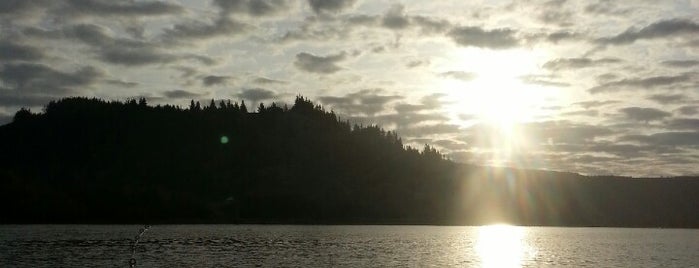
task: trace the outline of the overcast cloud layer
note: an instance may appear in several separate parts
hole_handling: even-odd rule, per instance
[[[110,99],[145,97],[153,104],[169,103],[187,106],[190,100],[224,99],[289,103],[300,93],[347,119],[361,124],[379,124],[388,129],[397,131],[408,145],[419,147],[428,142],[456,161],[489,165],[504,165],[598,174],[644,176],[699,175],[699,19],[699,1],[491,1],[241,0],[183,1],[37,0],[0,2],[0,123],[8,123],[19,108],[29,107],[38,112],[48,101],[68,96],[91,96]],[[510,118],[506,127],[501,118]]]

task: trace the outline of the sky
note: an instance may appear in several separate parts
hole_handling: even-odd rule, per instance
[[[376,124],[399,133],[405,144],[419,148],[430,143],[455,162],[564,171],[595,175],[656,176],[699,175],[699,0],[675,1],[565,1],[482,1],[254,0],[173,1],[45,0],[0,0],[0,124],[9,123],[17,110],[25,106],[38,113],[47,102],[73,95],[115,100],[143,97],[152,105],[169,103],[187,107],[191,98],[206,103],[212,99],[245,100],[249,108],[264,103],[292,104],[296,95],[303,95],[351,122],[365,125]]]

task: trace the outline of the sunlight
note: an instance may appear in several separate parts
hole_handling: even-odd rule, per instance
[[[478,236],[475,248],[480,258],[482,267],[521,267],[523,259],[529,250],[524,242],[524,229],[520,227],[501,224],[482,226],[478,228]]]
[[[540,72],[539,62],[546,58],[546,51],[523,49],[513,49],[502,51],[497,51],[477,49],[463,49],[454,54],[455,65],[449,67],[474,73],[474,79],[467,81],[458,81],[446,79],[442,83],[454,105],[449,108],[455,118],[462,114],[473,115],[479,122],[492,128],[493,137],[487,147],[493,149],[493,159],[491,164],[500,165],[513,161],[512,157],[517,151],[527,147],[527,141],[519,130],[519,124],[533,121],[551,111],[543,111],[541,107],[547,106],[547,101],[558,98],[561,91],[559,89],[526,83],[522,77]]]

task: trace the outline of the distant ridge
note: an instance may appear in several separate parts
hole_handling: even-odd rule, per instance
[[[149,106],[144,99],[119,102],[75,97],[49,103],[43,113],[34,114],[24,109],[17,112],[12,123],[0,127],[0,193],[3,211],[2,223],[297,223],[310,224],[484,224],[498,222],[525,225],[658,227],[699,227],[699,177],[661,178],[587,177],[572,173],[469,166],[448,161],[435,149],[427,145],[421,150],[404,146],[398,134],[373,126],[353,125],[299,95],[291,107],[260,104],[253,113],[243,104],[220,101],[203,105],[193,101],[186,110],[172,105]]]

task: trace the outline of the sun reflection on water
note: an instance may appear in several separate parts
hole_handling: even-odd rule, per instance
[[[523,261],[528,255],[534,253],[525,240],[525,230],[521,227],[499,224],[497,225],[481,226],[478,230],[478,235],[475,247],[477,253],[480,258],[482,267],[522,267]]]

